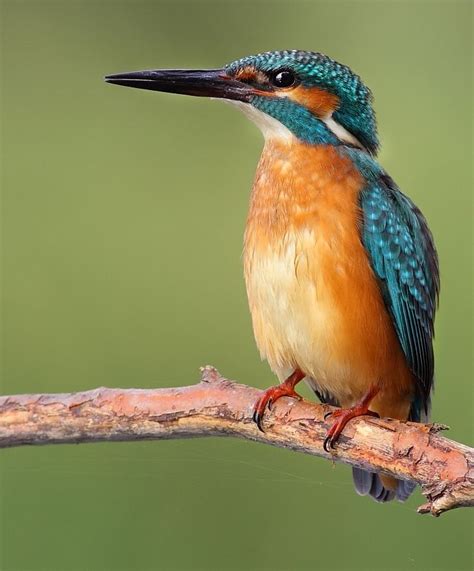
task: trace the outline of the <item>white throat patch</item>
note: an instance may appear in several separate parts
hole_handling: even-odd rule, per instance
[[[234,105],[244,112],[244,114],[258,126],[266,140],[275,139],[289,141],[294,138],[293,133],[283,124],[269,115],[257,109],[251,104],[233,100],[223,100]]]
[[[253,105],[239,101],[224,99],[224,101],[238,107],[250,119],[259,127],[264,136],[265,140],[276,139],[289,142],[296,136],[284,125],[281,122],[260,110],[256,109]],[[364,148],[360,141],[333,119],[332,114],[320,119],[332,133],[336,135],[340,141],[350,144],[364,150]]]

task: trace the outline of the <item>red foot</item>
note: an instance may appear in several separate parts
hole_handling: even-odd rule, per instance
[[[284,382],[277,386],[271,387],[264,392],[257,402],[254,408],[253,420],[257,425],[259,429],[263,432],[262,423],[264,413],[267,407],[270,411],[273,405],[279,398],[286,396],[300,400],[303,398],[295,392],[294,388],[306,375],[298,369],[296,369]]]
[[[330,452],[330,448],[334,448],[338,439],[346,425],[350,420],[359,416],[367,416],[380,417],[377,413],[369,410],[370,403],[378,392],[378,388],[372,388],[363,398],[358,404],[348,409],[340,409],[325,415],[325,418],[331,416],[336,419],[328,431],[323,445],[325,452]]]

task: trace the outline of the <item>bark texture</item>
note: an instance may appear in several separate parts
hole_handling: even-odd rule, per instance
[[[323,457],[417,482],[428,501],[417,510],[437,516],[453,508],[474,506],[474,449],[445,438],[438,433],[446,426],[434,424],[403,423],[392,419],[358,418],[348,424],[331,454],[324,451],[323,444],[331,420],[323,417],[333,407],[282,398],[265,416],[263,433],[258,430],[252,419],[253,406],[260,394],[259,390],[223,378],[214,367],[203,367],[201,380],[198,384],[186,387],[150,390],[101,388],[80,393],[20,395],[0,397],[0,447],[46,444],[181,438],[201,436],[234,436]]]

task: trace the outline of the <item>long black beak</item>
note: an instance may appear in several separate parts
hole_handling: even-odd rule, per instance
[[[255,90],[249,85],[234,79],[226,74],[222,68],[214,70],[149,70],[111,75],[105,76],[105,81],[112,84],[143,89],[188,95],[221,98],[249,102]]]

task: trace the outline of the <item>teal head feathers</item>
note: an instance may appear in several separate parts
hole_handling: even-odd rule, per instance
[[[280,134],[289,132],[307,143],[318,144],[350,145],[362,148],[376,155],[378,144],[375,116],[373,109],[371,93],[358,76],[347,67],[320,53],[295,50],[266,52],[234,61],[221,69],[211,70],[153,70],[112,75],[106,78],[107,82],[134,87],[192,95],[215,97],[237,102],[264,130],[280,130]]]
[[[312,143],[325,142],[337,144],[337,140],[363,147],[373,154],[377,152],[378,144],[375,116],[372,106],[372,96],[370,91],[357,76],[347,66],[340,64],[323,54],[314,52],[293,50],[267,52],[237,60],[224,68],[229,75],[238,77],[263,91],[263,94],[255,94],[252,100],[253,106],[278,120],[288,128],[297,136]]]

